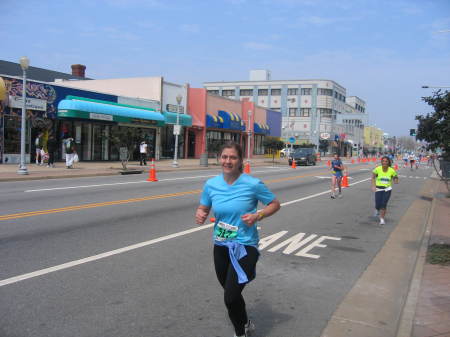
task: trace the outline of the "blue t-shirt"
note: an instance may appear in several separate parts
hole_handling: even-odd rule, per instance
[[[342,161],[340,160],[333,160],[331,163],[331,169],[334,171],[341,171],[341,168],[337,168],[342,166]]]
[[[257,208],[258,200],[266,205],[274,200],[275,196],[260,179],[251,176],[246,174],[241,174],[237,180],[231,185],[227,184],[222,174],[206,181],[200,200],[200,204],[213,209],[216,220],[214,225],[213,240],[217,239],[217,231],[223,228],[231,228],[232,234],[224,237],[245,245],[257,245],[259,241],[259,237],[256,223],[252,226],[248,226],[241,220],[241,216],[248,213],[255,213]]]

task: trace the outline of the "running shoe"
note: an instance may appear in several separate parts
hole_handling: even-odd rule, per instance
[[[380,218],[380,225],[385,225],[385,220],[382,218]]]
[[[251,336],[254,331],[255,331],[255,327],[254,323],[250,320],[248,320],[247,324],[245,326],[245,330],[246,336]]]
[[[335,195],[333,193],[330,197],[333,199],[335,199]]]

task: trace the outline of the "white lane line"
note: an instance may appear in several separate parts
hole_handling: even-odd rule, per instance
[[[79,265],[87,263],[105,258],[147,246],[149,246],[164,241],[189,234],[212,227],[213,223],[208,224],[196,227],[183,231],[139,243],[103,253],[77,260],[72,261],[62,264],[47,268],[24,274],[1,280],[0,281],[0,287],[19,282],[28,279],[40,276],[54,272],[70,268]],[[282,203],[281,206],[285,206],[296,203],[322,195],[331,192],[328,190],[323,192],[322,192],[298,199]],[[370,180],[371,178],[366,179],[349,184],[351,186]]]
[[[115,183],[95,184],[91,185],[69,186],[63,187],[49,188],[29,190],[25,190],[26,193],[31,192],[52,191],[57,190],[74,189],[89,188],[107,186],[123,185],[130,184],[137,184],[148,183],[144,180],[142,181],[121,182]],[[173,178],[161,179],[158,182],[169,181],[183,180],[187,179],[206,178],[215,176],[219,173],[214,173],[216,174],[209,175],[193,176]],[[253,173],[259,173],[274,172],[274,170],[281,171],[286,171],[290,168],[282,168],[280,169],[272,169],[269,171],[253,171]]]

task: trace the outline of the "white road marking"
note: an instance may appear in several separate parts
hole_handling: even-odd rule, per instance
[[[25,280],[73,267],[119,254],[147,246],[149,246],[164,241],[189,234],[212,227],[215,224],[212,223],[196,227],[183,231],[175,233],[154,239],[142,242],[110,251],[99,254],[81,259],[72,261],[62,264],[28,273],[24,274],[1,280],[0,281],[0,287],[19,282]],[[328,190],[323,192],[318,193],[305,197],[280,204],[281,206],[285,206],[296,203],[322,195],[330,193]],[[369,180],[372,178],[369,178],[349,184],[349,186],[355,185]]]
[[[331,179],[331,176],[315,176],[315,178],[322,179]]]
[[[121,185],[134,184],[138,184],[147,183],[146,179],[141,181],[137,181],[123,182],[114,183],[96,184],[91,185],[69,186],[63,187],[49,188],[29,190],[25,190],[24,192],[31,192],[50,191],[59,190],[72,189],[89,188],[107,186]],[[160,178],[159,182],[168,181],[182,180],[189,179],[204,178],[213,177],[217,175],[217,173],[210,175],[193,176],[173,178],[161,179]],[[264,173],[270,171],[252,171],[255,173]],[[277,171],[282,171],[289,170],[289,168],[281,168]],[[269,172],[273,172],[274,168],[270,168],[273,169]]]

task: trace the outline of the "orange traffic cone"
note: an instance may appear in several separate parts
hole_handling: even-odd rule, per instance
[[[397,171],[399,169],[398,164],[395,164],[394,166],[394,170]]]
[[[344,188],[349,187],[348,179],[347,174],[345,174],[342,179],[342,185],[340,185]]]
[[[244,167],[244,173],[249,174],[250,174],[251,170],[250,165],[250,163],[251,162],[247,161]]]
[[[296,162],[294,159],[292,162],[292,166],[290,166],[294,169],[296,169],[297,165],[296,166]]]
[[[215,222],[216,219],[213,217],[211,217],[210,220],[212,223],[216,223]]]
[[[329,159],[327,162],[327,166],[330,167],[331,167],[331,162]]]
[[[355,160],[353,158],[351,161],[351,164],[354,164],[355,162]]]
[[[156,182],[158,181],[156,177],[156,171],[155,167],[154,158],[152,158],[149,174],[147,181],[152,182]]]

